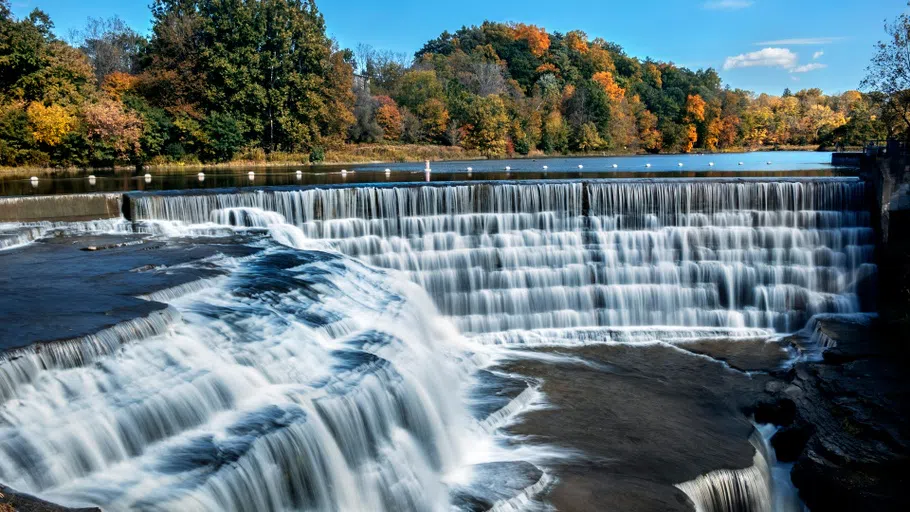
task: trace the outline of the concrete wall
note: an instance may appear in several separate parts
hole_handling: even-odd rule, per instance
[[[121,213],[122,194],[118,193],[109,194],[82,194],[47,196],[0,197],[0,222],[78,221],[104,219],[118,217]]]

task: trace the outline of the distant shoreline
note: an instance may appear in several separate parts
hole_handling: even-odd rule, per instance
[[[533,152],[527,155],[516,154],[490,158],[460,147],[452,147],[428,145],[360,145],[328,150],[324,161],[316,163],[306,161],[298,155],[283,153],[275,153],[270,160],[235,159],[229,162],[212,164],[192,163],[165,163],[144,165],[141,169],[156,170],[182,170],[270,168],[304,167],[313,168],[331,166],[381,164],[420,163],[428,160],[432,162],[501,160],[539,160],[563,158],[623,157],[644,155],[649,153],[619,152],[598,152],[555,154]],[[0,167],[0,177],[21,177],[76,174],[94,171],[137,171],[135,166],[117,166],[116,167],[74,168],[32,167]],[[754,148],[730,148],[726,150],[713,152],[694,152],[689,154],[718,154],[794,151],[817,152],[834,151],[816,146],[789,146]],[[682,153],[656,153],[655,156],[686,155]],[[861,148],[846,148],[857,150]]]

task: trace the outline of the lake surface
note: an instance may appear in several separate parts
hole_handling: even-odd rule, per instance
[[[257,186],[318,185],[349,183],[379,183],[429,181],[476,181],[518,179],[620,178],[641,177],[820,176],[836,176],[853,173],[851,168],[831,166],[831,152],[756,152],[701,155],[652,155],[609,157],[555,158],[437,162],[431,163],[432,173],[426,173],[422,163],[390,163],[311,166],[201,169],[205,176],[200,180],[198,168],[153,169],[145,171],[106,171],[102,170],[63,172],[53,176],[41,176],[36,183],[26,177],[0,177],[0,196],[42,195],[143,190],[169,190]]]

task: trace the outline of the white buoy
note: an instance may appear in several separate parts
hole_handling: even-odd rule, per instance
[[[548,170],[548,166],[546,165],[544,165],[543,168],[543,170]]]
[[[472,167],[467,167],[467,172],[469,172],[469,173],[473,171]]]
[[[743,162],[739,162],[738,164],[739,166],[743,166],[744,164]]]
[[[386,170],[385,168],[385,172],[386,176],[390,176],[391,172],[391,170],[387,168]]]
[[[613,164],[612,167],[614,168],[618,168],[618,164]]]
[[[303,174],[301,170],[297,170],[295,174],[296,174],[297,179],[301,179]]]
[[[506,166],[505,169],[506,171],[510,171],[511,169],[511,167],[510,166]]]
[[[678,167],[682,167],[685,165],[681,162],[679,162],[678,165]]]
[[[152,175],[148,173],[147,172],[144,176],[145,179],[151,179],[152,177]]]
[[[93,175],[89,175],[88,178],[90,180],[94,180],[97,178]]]
[[[348,172],[346,169],[342,169],[341,171],[341,175],[344,176],[346,176]]]
[[[31,177],[30,181],[31,185],[33,188],[37,188],[39,183],[38,178],[36,177]]]
[[[649,163],[645,164],[646,169],[647,168],[649,168],[652,166],[650,165],[652,164]]]
[[[430,162],[431,161],[427,160],[425,162],[425,170],[430,171],[431,169]]]
[[[90,175],[89,177],[88,175],[88,181],[90,185],[94,185],[96,182],[96,178],[94,175]]]
[[[715,165],[714,162],[709,162],[709,166],[713,167]]]
[[[34,176],[33,175],[30,179],[30,181],[35,182],[39,181],[38,180],[38,177]]]
[[[255,173],[251,171],[252,172],[248,172],[248,176],[249,180],[254,180],[255,178]]]
[[[204,181],[205,177],[205,175],[203,172],[199,172],[197,176],[199,181]]]
[[[579,169],[583,169],[583,165],[579,164],[578,167]]]
[[[771,161],[767,161],[767,165],[772,165],[772,162]]]

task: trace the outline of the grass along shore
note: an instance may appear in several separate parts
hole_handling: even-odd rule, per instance
[[[171,171],[175,173],[205,169],[307,167],[317,167],[323,165],[349,165],[383,163],[399,163],[433,161],[456,161],[485,160],[489,158],[478,151],[448,146],[408,144],[359,144],[327,149],[323,161],[316,164],[309,162],[307,154],[278,152],[267,155],[263,151],[244,152],[229,162],[204,164],[197,162],[154,162],[143,165],[143,169]],[[109,168],[4,167],[0,167],[0,177],[20,177],[80,174],[93,170],[113,170]],[[534,151],[527,155],[502,155],[492,159],[506,159],[584,157],[633,156],[642,153],[628,152],[598,152],[555,154],[547,154],[540,151]],[[765,146],[754,148],[731,148],[717,153],[767,152],[780,151],[817,151],[822,149],[815,146],[787,146]],[[117,166],[114,170],[133,171],[137,169],[133,166]],[[861,148],[848,148],[857,150]]]

